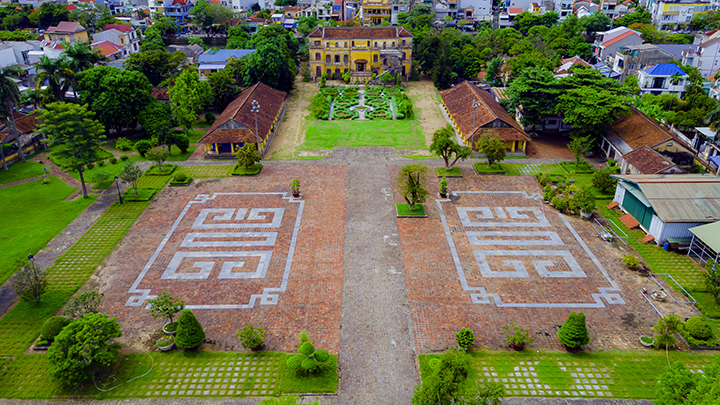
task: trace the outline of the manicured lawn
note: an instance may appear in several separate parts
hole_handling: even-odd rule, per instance
[[[710,293],[695,292],[691,294],[697,301],[696,306],[707,316],[711,318],[720,319],[720,305],[715,300],[713,295]]]
[[[207,131],[208,130],[189,130],[188,132],[188,136],[190,140],[191,143],[196,143],[200,140],[199,139],[203,137]]]
[[[119,175],[124,165],[128,162],[135,162],[145,160],[137,154],[133,156],[129,156],[127,161],[123,161],[119,159],[113,164],[106,160],[102,167],[96,164],[92,169],[83,171],[83,175],[86,183],[95,183],[92,188],[95,189],[106,189],[114,184],[114,177]],[[104,172],[109,175],[108,179],[100,183],[96,183],[96,177],[99,172]],[[77,171],[66,170],[71,176],[78,180],[80,179],[79,174]]]
[[[592,185],[592,173],[574,173],[574,162],[570,166],[559,164],[529,164],[507,163],[501,163],[507,175],[535,175],[538,173],[545,173],[552,177],[555,176],[566,179],[573,178],[576,185],[581,188],[590,188],[598,199],[608,198],[612,199],[615,190],[608,194],[603,193]],[[568,167],[569,172],[563,166]]]
[[[439,167],[435,169],[437,176],[441,176],[462,177],[462,175],[461,171],[459,167],[453,167],[449,170],[447,170],[443,167]]]
[[[57,145],[50,148],[50,152],[51,152],[48,156],[49,159],[59,167],[64,168],[68,166],[69,162],[68,160],[64,158],[57,155],[56,154],[57,151],[65,147],[62,145]],[[101,147],[98,147],[96,153],[98,159],[105,159],[109,158],[113,156],[109,151]]]
[[[181,171],[189,177],[194,178],[226,177],[230,176],[234,166],[228,165],[221,165],[223,166],[215,165],[210,165],[206,166],[183,166],[177,169],[177,171]]]
[[[647,349],[639,349],[639,351],[579,353],[538,352],[532,349],[521,352],[470,351],[473,369],[465,384],[469,387],[475,387],[476,380],[490,380],[504,384],[508,396],[590,397],[637,398],[654,399],[658,377],[666,370],[668,363],[665,352]],[[669,351],[669,362],[680,361],[696,373],[711,363],[712,357],[709,353],[691,354],[674,351]],[[420,369],[425,378],[429,373],[428,360],[439,355],[420,355]]]
[[[8,171],[3,170],[0,163],[0,184],[10,183],[15,181],[43,175],[43,165],[37,162],[31,161],[19,161],[11,165],[8,165]]]
[[[300,146],[299,150],[327,150],[336,147],[377,147],[381,146],[405,149],[425,149],[424,139],[419,125],[412,120],[394,120],[350,121],[346,120],[340,121],[324,121],[318,120],[311,124],[305,135],[305,142]]]
[[[337,391],[339,379],[337,372],[337,355],[331,355],[329,360],[322,367],[321,372],[313,374],[307,374],[303,372],[287,368],[285,360],[282,361],[282,377],[279,387],[279,391],[283,393],[332,393]],[[287,355],[288,357],[293,355]]]
[[[0,236],[0,283],[5,282],[17,269],[17,261],[26,259],[29,254],[35,254],[93,202],[96,196],[91,196],[86,199],[79,198],[73,201],[64,201],[75,189],[66,185],[56,177],[50,176],[48,184],[42,184],[41,180],[33,181],[23,184],[0,188],[0,217],[2,222]]]
[[[493,166],[488,167],[487,163],[473,162],[474,166],[479,174],[504,174],[506,171],[504,164],[493,164]]]
[[[425,210],[423,204],[416,204],[414,210],[410,210],[409,205],[407,204],[396,204],[397,210],[398,215],[413,216],[422,216],[426,215]]]
[[[256,175],[260,172],[262,168],[262,164],[258,163],[248,168],[242,165],[236,165],[234,166],[232,174],[237,176]]]

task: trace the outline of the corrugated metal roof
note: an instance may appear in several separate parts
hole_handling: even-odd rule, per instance
[[[720,220],[720,177],[708,175],[688,174],[670,174],[668,175],[618,175],[614,176],[627,183],[632,183],[640,189],[660,219],[666,223],[713,222]]]
[[[651,75],[660,76],[670,76],[676,74],[680,76],[687,76],[677,65],[670,63],[661,63],[654,66],[647,68],[644,72]]]
[[[713,223],[691,228],[688,230],[691,232],[704,243],[712,249],[717,253],[720,253],[720,222]]]
[[[225,63],[232,57],[240,59],[251,53],[256,51],[253,49],[221,49],[214,53],[204,53],[198,56],[198,63]]]

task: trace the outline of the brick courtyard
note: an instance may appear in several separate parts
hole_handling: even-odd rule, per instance
[[[138,345],[148,342],[163,322],[151,318],[145,308],[147,300],[165,290],[184,300],[187,308],[192,309],[204,327],[208,339],[224,349],[241,349],[235,333],[247,323],[266,328],[266,348],[273,350],[296,351],[296,335],[303,330],[309,332],[316,346],[337,354],[338,349],[344,234],[346,167],[336,166],[274,166],[265,168],[259,177],[240,177],[195,181],[188,187],[167,188],[141,216],[122,243],[113,253],[100,274],[101,290],[105,292],[103,311],[119,319],[126,343]],[[290,199],[288,185],[293,178],[301,179],[303,199]]]
[[[463,326],[475,330],[477,346],[497,349],[506,347],[501,327],[512,321],[529,330],[534,339],[533,348],[563,350],[556,338],[556,332],[569,312],[584,311],[592,339],[589,348],[606,350],[637,347],[638,335],[649,333],[658,316],[640,293],[644,280],[627,272],[607,243],[600,240],[589,222],[576,217],[562,216],[535,197],[539,190],[536,180],[529,176],[479,176],[474,174],[461,179],[447,179],[454,194],[450,200],[436,201],[437,193],[426,204],[428,219],[398,219],[407,285],[414,327],[416,349],[420,353],[440,351],[454,344],[454,333]],[[430,190],[437,191],[437,179],[431,178]],[[395,202],[402,202],[402,198],[395,189]]]

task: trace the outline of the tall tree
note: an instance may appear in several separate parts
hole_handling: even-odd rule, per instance
[[[15,105],[20,101],[20,94],[17,85],[12,79],[13,76],[19,76],[23,71],[16,66],[8,66],[10,67],[0,68],[0,98],[2,101],[3,109],[0,113],[0,117],[10,125],[12,129],[18,149],[20,158],[25,162],[25,158],[15,123],[15,119],[13,113]],[[2,148],[2,144],[0,142],[0,158],[3,163],[3,168],[7,171],[7,166]]]
[[[173,115],[179,124],[183,126],[186,137],[189,130],[198,118],[198,110],[202,108],[205,95],[200,93],[204,90],[200,83],[199,76],[197,70],[191,67],[184,70],[178,77],[175,82],[174,86],[170,88],[168,92],[170,96]]]
[[[507,91],[510,98],[510,103],[509,105],[511,110],[522,109],[521,123],[524,125],[542,125],[545,117],[553,113],[560,92],[557,80],[552,72],[546,69],[536,67],[532,67],[524,70],[508,87]]]
[[[42,56],[36,66],[37,75],[35,79],[37,84],[37,90],[41,89],[42,86],[47,80],[50,93],[54,101],[63,101],[65,92],[69,84],[66,79],[73,76],[73,71],[67,66],[67,62],[64,58],[55,59],[51,59],[46,56]]]
[[[238,92],[232,72],[226,69],[224,69],[217,72],[211,73],[208,78],[208,80],[212,94],[212,99],[218,111],[223,111],[232,100],[237,96]]]
[[[145,75],[153,86],[157,86],[164,81],[179,74],[187,63],[187,58],[185,54],[178,51],[171,54],[163,49],[158,49],[131,54],[124,63],[123,66],[128,70],[138,71]]]
[[[455,139],[455,135],[451,126],[448,125],[434,132],[432,138],[432,142],[429,148],[429,150],[444,160],[446,170],[450,170],[458,160],[464,160],[470,157],[472,154],[470,147],[460,145]],[[453,159],[452,163],[449,162]]]
[[[152,26],[145,30],[145,38],[140,48],[141,52],[156,50],[165,50],[165,44],[164,44],[160,30]]]
[[[41,112],[38,118],[43,122],[38,131],[47,136],[51,146],[58,145],[62,146],[55,153],[67,160],[72,168],[78,171],[82,187],[83,197],[88,198],[87,190],[83,174],[83,166],[96,160],[101,140],[105,138],[104,129],[100,123],[94,119],[94,114],[88,110],[87,105],[81,105],[59,102],[48,104],[47,109]]]
[[[63,53],[62,56],[66,58],[68,62],[67,65],[69,69],[76,73],[92,68],[95,64],[104,60],[104,58],[98,49],[92,49],[89,43],[80,42],[76,42],[69,45]]]
[[[272,41],[268,41],[259,45],[254,53],[249,54],[243,59],[247,60],[244,80],[244,84],[248,86],[255,84],[257,82],[262,82],[273,88],[284,91],[290,91],[293,86],[296,69],[295,62],[291,59],[287,58],[277,44]]]

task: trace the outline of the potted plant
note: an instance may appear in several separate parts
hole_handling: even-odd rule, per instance
[[[577,313],[571,312],[568,317],[558,332],[558,338],[561,344],[563,344],[568,352],[576,352],[589,343],[590,339],[587,329],[585,316],[583,312]]]
[[[165,335],[167,336],[163,336],[157,341],[156,346],[159,350],[164,351],[168,351],[172,350],[175,346],[175,341],[174,336],[170,335]]]
[[[290,183],[290,188],[292,192],[293,197],[298,198],[296,197],[300,197],[300,183],[299,179],[292,179]]]
[[[173,317],[184,308],[184,302],[174,297],[165,291],[163,291],[160,295],[155,298],[148,301],[150,307],[149,311],[151,316],[156,319],[161,318],[167,319],[169,321],[163,326],[163,330],[166,334],[173,335],[176,333],[177,323],[173,321]]]
[[[463,328],[458,332],[456,334],[456,341],[459,349],[466,351],[474,346],[475,340],[474,332],[468,328]]]
[[[505,331],[504,333],[506,340],[507,344],[517,351],[522,351],[526,345],[531,344],[534,340],[534,338],[529,337],[529,331],[518,326],[511,322],[511,323],[501,328]],[[509,332],[512,327],[512,333]]]
[[[445,177],[443,177],[441,181],[439,183],[439,194],[441,198],[447,198],[448,189],[448,185],[447,181]]]
[[[647,336],[640,336],[640,338],[639,339],[641,344],[645,347],[651,347],[655,344],[655,340],[651,337]]]

